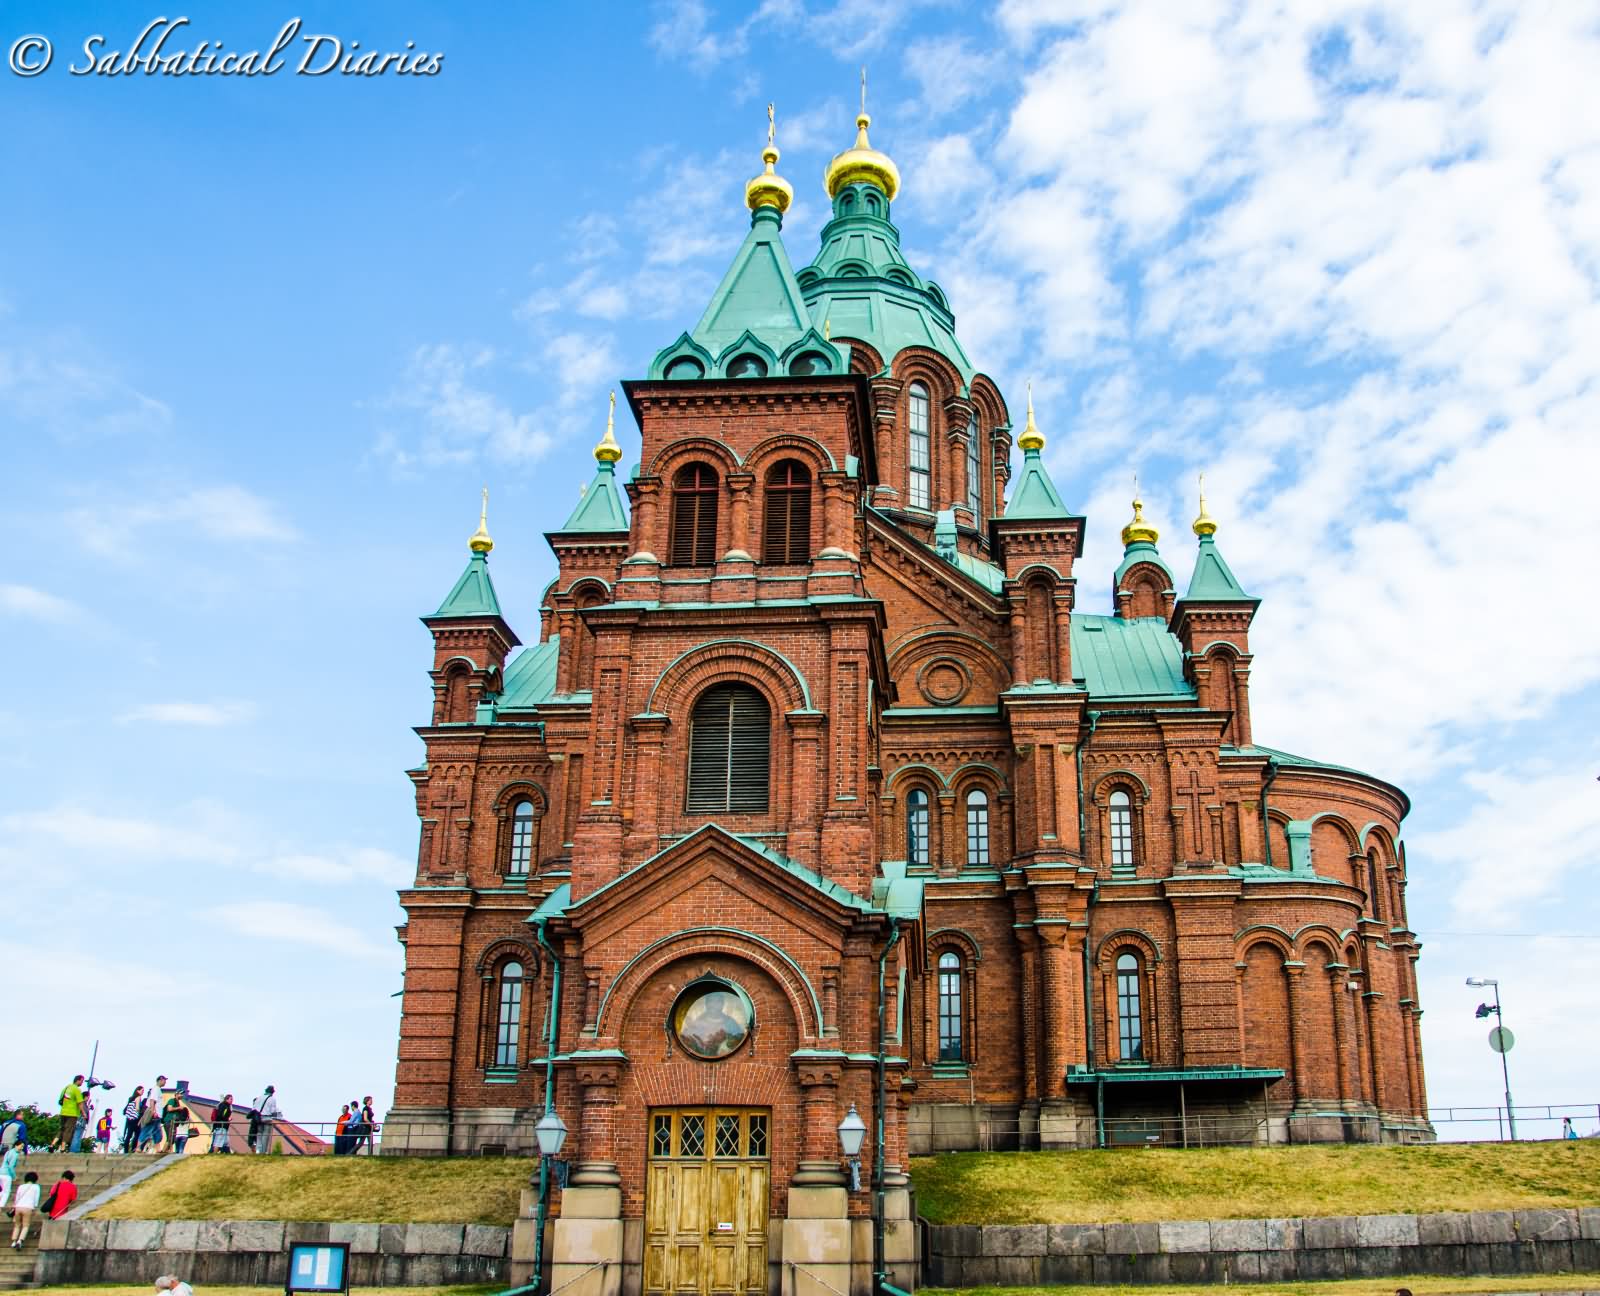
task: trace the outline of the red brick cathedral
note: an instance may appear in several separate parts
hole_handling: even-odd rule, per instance
[[[869,1212],[869,1196],[844,1185],[839,1128],[853,1106],[865,1123],[863,1179],[885,1193],[903,1185],[908,1156],[933,1148],[1087,1147],[1111,1143],[1429,1138],[1401,823],[1408,799],[1381,778],[1257,744],[1250,704],[1250,626],[1258,605],[1227,566],[1202,498],[1193,553],[1169,562],[1137,500],[1111,584],[1111,614],[1077,611],[1083,526],[1050,479],[1030,399],[1020,433],[1007,400],[962,348],[944,292],[905,261],[890,213],[900,174],[870,143],[864,113],[855,143],[827,168],[831,212],[812,260],[797,271],[779,231],[792,194],[770,142],[747,193],[752,225],[703,316],[622,389],[641,438],[631,472],[609,421],[582,502],[547,538],[560,568],[536,609],[501,611],[480,525],[465,572],[427,624],[435,643],[425,763],[412,771],[422,829],[416,884],[403,892],[406,983],[392,1131],[464,1151],[493,1143],[524,1151],[547,1101],[565,1122],[575,1187],[613,1192],[624,1260],[644,1266],[646,1289],[685,1284],[683,1266],[733,1264],[752,1290],[800,1188],[842,1192],[846,1216]],[[668,1209],[689,1182],[719,1184],[719,1165],[739,1184],[749,1215],[706,1198],[704,1238]]]

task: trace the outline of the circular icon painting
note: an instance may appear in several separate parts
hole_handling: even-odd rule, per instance
[[[737,988],[721,982],[700,982],[687,988],[674,1007],[672,1015],[673,1033],[684,1049],[695,1056],[710,1060],[723,1058],[737,1050],[748,1037],[753,1025],[754,1013],[750,1000]]]

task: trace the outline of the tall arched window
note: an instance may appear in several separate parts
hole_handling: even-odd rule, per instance
[[[967,866],[972,867],[987,867],[990,862],[989,837],[989,800],[986,792],[981,789],[974,789],[968,793],[966,801]]]
[[[908,464],[908,501],[911,506],[926,509],[931,507],[931,444],[928,391],[921,383],[913,383],[909,389],[908,412],[909,445]]]
[[[762,694],[744,684],[720,684],[708,689],[696,702],[691,714],[687,809],[693,811],[764,812],[768,807],[770,767],[770,709]]]
[[[906,804],[906,838],[907,862],[911,865],[927,865],[929,861],[929,799],[926,790],[917,787],[908,794]]]
[[[1132,813],[1131,798],[1127,792],[1120,789],[1111,793],[1109,801],[1110,847],[1112,869],[1114,873],[1133,873],[1135,866],[1132,826]]]
[[[533,859],[536,822],[535,806],[531,800],[525,798],[517,801],[512,810],[510,845],[506,875],[513,877],[527,876],[530,872]]]
[[[1380,872],[1378,860],[1375,854],[1368,854],[1368,907],[1369,915],[1374,918],[1381,917],[1379,902]]]
[[[937,970],[937,991],[938,997],[937,1018],[938,1046],[937,1061],[942,1062],[960,1062],[964,1059],[963,1042],[962,969],[960,956],[950,950],[939,955]]]
[[[518,1064],[522,1008],[523,968],[519,962],[511,961],[504,964],[500,969],[497,1019],[494,1056],[494,1066],[498,1068],[515,1068]]]
[[[674,480],[671,521],[670,562],[674,565],[709,565],[715,562],[718,497],[718,480],[716,472],[706,464],[692,463],[680,470]]]
[[[966,452],[967,504],[976,519],[981,522],[983,518],[982,505],[982,470],[979,443],[980,434],[976,417],[969,420]]]
[[[1122,1061],[1144,1061],[1139,958],[1131,953],[1122,953],[1116,959],[1116,980],[1119,1029],[1119,1054]]]
[[[770,564],[795,564],[808,562],[810,558],[811,524],[811,473],[805,465],[795,460],[784,460],[770,469],[766,481],[763,539],[763,561]]]

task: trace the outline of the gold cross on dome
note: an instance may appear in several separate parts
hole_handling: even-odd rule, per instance
[[[775,141],[775,115],[774,104],[770,102],[767,106],[768,126],[768,137],[767,141],[769,146],[773,145]]]

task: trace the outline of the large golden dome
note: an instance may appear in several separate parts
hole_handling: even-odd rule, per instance
[[[901,184],[899,171],[892,159],[872,147],[868,137],[869,115],[863,110],[856,119],[858,133],[854,146],[833,157],[825,172],[825,184],[830,200],[847,185],[865,182],[879,187],[892,202],[897,195]]]

